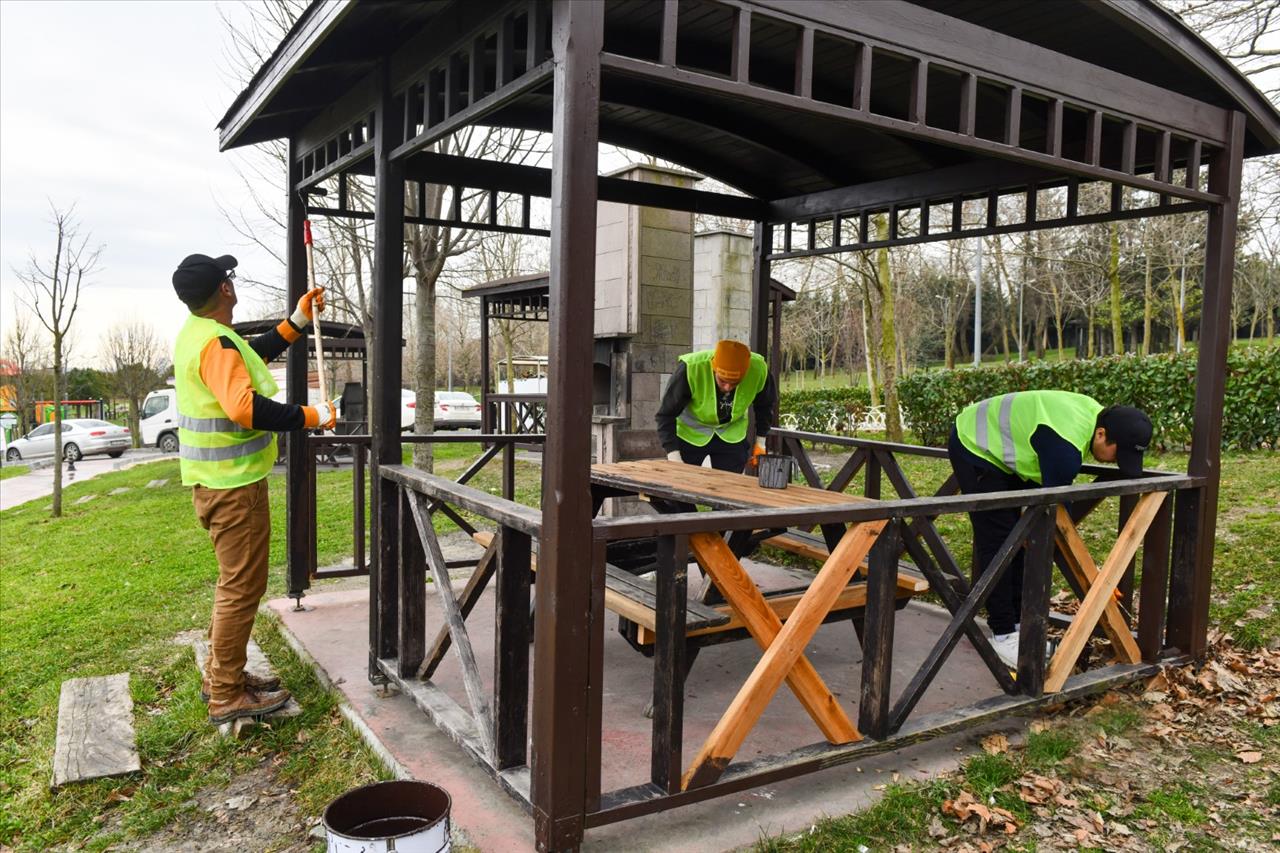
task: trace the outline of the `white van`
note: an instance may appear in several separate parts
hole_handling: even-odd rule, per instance
[[[179,446],[177,433],[178,413],[175,388],[170,387],[149,393],[145,399],[139,415],[139,428],[143,446],[155,446],[165,452],[177,452]]]

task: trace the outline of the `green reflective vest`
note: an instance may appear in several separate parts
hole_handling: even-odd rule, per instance
[[[268,474],[277,456],[276,436],[272,432],[243,428],[229,418],[200,375],[200,356],[209,341],[224,335],[236,345],[246,365],[254,390],[268,398],[279,389],[260,356],[235,331],[211,319],[190,315],[177,338],[174,360],[175,388],[177,397],[181,476],[184,485],[200,485],[216,489],[230,489],[256,482]]]
[[[763,388],[767,378],[767,366],[763,356],[751,352],[748,371],[735,390],[731,418],[726,424],[720,424],[717,409],[717,390],[711,364],[713,350],[704,350],[679,356],[686,367],[686,374],[692,397],[690,402],[677,418],[677,437],[697,447],[706,446],[714,435],[727,443],[738,443],[745,440],[747,432],[747,412],[752,402]]]
[[[1071,392],[1051,390],[1038,390],[1011,393],[983,400],[966,407],[956,419],[957,436],[969,451],[1003,470],[1035,483],[1042,483],[1038,456],[1030,443],[1031,436],[1040,425],[1047,425],[1084,454],[1090,448],[1098,414],[1104,407],[1088,396]]]

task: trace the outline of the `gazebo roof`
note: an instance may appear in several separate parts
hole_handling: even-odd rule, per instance
[[[723,83],[714,89],[677,71],[656,79],[663,3],[618,0],[605,7],[605,52],[622,58],[602,65],[600,140],[643,151],[711,176],[760,199],[779,199],[992,159],[927,129],[949,130],[964,73],[976,74],[975,136],[996,140],[1005,125],[1005,79],[1026,84],[1021,112],[1021,148],[1044,151],[1048,119],[1040,96],[1047,93],[1066,104],[1062,156],[1084,160],[1084,112],[1072,107],[1096,100],[1157,124],[1167,111],[1196,126],[1197,103],[1247,114],[1246,155],[1280,151],[1280,114],[1239,72],[1176,18],[1151,1],[1073,0],[1035,4],[1003,0],[978,4],[955,0],[877,2],[875,16],[833,3],[767,0],[739,4],[681,1],[675,57],[682,69],[691,63]],[[389,54],[392,88],[409,83],[423,62],[490,17],[463,3],[361,3],[339,0],[311,4],[219,123],[223,149],[283,137],[307,139],[314,128],[370,102],[375,58]],[[797,109],[790,101],[801,29],[812,36],[810,90],[815,101],[838,105],[850,102],[859,57],[845,34],[876,41],[869,110],[888,119],[875,126],[849,124],[839,113]],[[481,124],[550,130],[550,79],[533,84],[474,119]],[[898,124],[907,125],[915,79],[911,54],[933,48],[929,63],[926,132],[897,133]],[[752,9],[749,87],[733,80],[729,52],[736,5]],[[1221,113],[1209,111],[1201,126],[1171,128],[1210,139]],[[1139,141],[1134,165],[1139,173],[1151,168],[1155,150]],[[937,14],[947,15],[945,42],[932,30]],[[1123,157],[1119,151],[1103,150],[1102,163]],[[894,57],[895,42],[908,42],[901,59]]]

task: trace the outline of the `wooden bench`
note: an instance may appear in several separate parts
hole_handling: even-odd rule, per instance
[[[613,565],[606,564],[605,608],[631,621],[652,636],[656,626],[656,584]],[[714,630],[730,621],[730,616],[720,610],[690,600],[686,615],[686,637]],[[487,548],[495,535],[489,531],[477,531],[472,538],[483,547]],[[530,556],[530,566],[536,573],[536,556]]]
[[[655,640],[657,600],[656,583],[606,563],[605,607],[634,624],[634,628],[623,626],[623,635],[636,647],[651,647]],[[685,637],[689,639],[700,638],[702,642],[735,639],[728,636],[717,638],[735,631],[746,637],[745,624],[729,604],[706,605],[692,599],[687,604]],[[851,616],[846,612],[866,605],[866,586],[864,580],[855,580],[843,590],[831,610],[830,621]],[[803,596],[806,586],[764,592],[765,600],[784,623]],[[928,590],[929,583],[903,563],[898,575],[896,595],[901,605],[912,597]],[[826,547],[806,541],[807,552],[802,555],[825,561]],[[487,549],[493,538],[493,532],[479,531],[472,536],[476,542]],[[531,566],[536,572],[536,557],[531,557]]]

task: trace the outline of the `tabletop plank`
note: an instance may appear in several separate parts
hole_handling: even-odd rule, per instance
[[[662,459],[599,464],[592,466],[592,482],[657,497],[701,504],[718,509],[738,509],[756,507],[784,508],[792,507],[844,505],[867,498],[793,484],[784,489],[763,489],[755,477]]]

